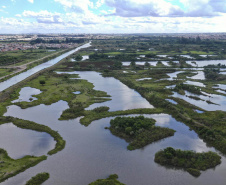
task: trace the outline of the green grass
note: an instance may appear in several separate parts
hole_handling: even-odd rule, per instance
[[[49,72],[39,76],[33,80],[32,80],[25,84],[25,86],[28,86],[39,89],[43,92],[41,94],[34,96],[38,99],[32,102],[22,102],[16,103],[19,107],[25,108],[42,104],[49,105],[58,101],[61,100],[67,101],[70,107],[70,109],[73,109],[79,106],[84,108],[89,106],[90,104],[98,102],[102,102],[110,99],[105,97],[110,97],[106,93],[101,91],[97,91],[92,88],[94,88],[93,84],[81,79],[69,79],[77,77],[77,75],[69,75],[65,74],[59,75],[53,72]],[[43,85],[39,84],[40,80],[44,80],[45,84]],[[72,92],[77,92],[75,91],[80,91],[81,93],[77,95]]]
[[[1,149],[0,150],[0,182],[2,182],[7,179],[20,173],[33,166],[34,166],[42,161],[47,159],[47,157],[45,156],[36,157],[32,156],[26,156],[20,159],[15,160],[15,159],[10,158],[5,150]]]
[[[97,114],[94,110],[87,110],[82,112],[81,115],[84,116],[84,117],[80,119],[80,123],[83,125],[87,126],[92,123],[92,121],[98,120],[103,118],[117,116],[123,115],[138,114],[155,114],[162,113],[163,110],[161,109],[151,109],[146,108],[142,109],[133,109],[121,111],[117,111],[111,112],[107,111],[101,112]]]
[[[2,77],[10,74],[15,70],[13,69],[5,69],[7,68],[3,69],[4,68],[0,69],[0,77]]]
[[[59,50],[51,52],[46,52],[45,50],[41,49],[35,49],[33,50],[28,50],[20,51],[22,50],[16,51],[10,51],[2,53],[0,53],[0,57],[8,57],[8,61],[3,65],[14,65],[14,62],[16,65],[20,65],[25,64],[34,60],[36,60],[52,54],[62,50]]]

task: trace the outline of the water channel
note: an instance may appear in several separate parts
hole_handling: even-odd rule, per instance
[[[26,181],[36,174],[44,171],[50,173],[50,179],[43,184],[46,185],[73,185],[77,184],[82,185],[86,185],[100,178],[105,178],[109,175],[115,173],[119,175],[119,180],[128,185],[145,185],[149,184],[156,185],[192,185],[223,185],[226,181],[225,173],[226,169],[226,160],[222,156],[222,163],[214,169],[210,169],[202,173],[199,178],[195,178],[186,172],[162,167],[154,162],[154,154],[158,151],[169,146],[186,150],[193,150],[198,152],[207,151],[215,151],[213,148],[207,147],[205,143],[198,137],[196,133],[183,124],[173,119],[170,115],[164,114],[144,115],[147,117],[152,117],[157,121],[156,125],[173,129],[177,131],[174,136],[149,145],[142,149],[131,151],[126,150],[128,144],[123,140],[112,135],[109,131],[103,128],[109,126],[110,118],[106,118],[95,121],[89,126],[85,127],[80,124],[78,119],[63,121],[58,120],[63,110],[68,108],[67,102],[60,101],[51,105],[43,105],[22,109],[15,105],[8,107],[7,115],[16,117],[46,125],[55,130],[66,140],[66,146],[64,150],[52,156],[49,156],[47,160],[42,162],[35,166],[2,183],[4,185],[24,185]],[[147,101],[134,91],[130,89],[114,78],[103,78],[98,72],[75,72],[82,78],[92,82],[97,90],[103,90],[112,96],[112,100],[108,102],[100,103],[97,106],[108,105],[111,111],[132,108],[136,108],[138,104],[152,107]],[[140,97],[139,102],[135,101],[130,97]],[[123,100],[122,104],[116,99]],[[129,104],[129,107],[123,106]]]
[[[5,81],[0,83],[0,91],[2,91],[19,82],[23,80],[41,70],[49,67],[57,63],[64,58],[65,58],[75,52],[83,48],[86,48],[91,46],[90,43],[87,43],[77,48],[63,54],[53,59],[48,61],[48,62],[43,63],[31,69],[26,71],[27,72],[20,73],[20,74],[13,77]]]

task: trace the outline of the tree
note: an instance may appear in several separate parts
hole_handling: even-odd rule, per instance
[[[45,80],[41,80],[38,82],[42,85],[44,85],[46,83]]]
[[[75,59],[77,61],[81,61],[83,57],[80,55],[80,54],[76,56]]]
[[[150,67],[150,63],[146,62],[145,63],[145,67],[149,68]]]
[[[119,69],[123,68],[122,67],[122,62],[120,61],[116,61],[114,64],[114,68]]]

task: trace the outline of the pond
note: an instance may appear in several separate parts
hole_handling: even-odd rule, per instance
[[[153,78],[142,78],[140,79],[136,79],[136,81],[142,81],[147,80],[151,80]]]
[[[226,60],[201,60],[203,61],[187,61],[187,63],[191,64],[191,65],[199,67],[203,67],[209,65],[218,65],[220,62],[222,65],[226,65]],[[193,64],[193,62],[194,62],[198,65]]]
[[[202,92],[206,96],[202,95],[198,95],[191,93],[187,91],[185,91],[185,95],[182,95],[178,93],[174,92],[175,93],[171,96],[176,97],[182,99],[196,106],[208,111],[213,111],[220,110],[225,111],[226,109],[226,96],[219,95],[213,94],[209,94]],[[194,96],[199,98],[203,100],[196,100],[189,97],[187,96]],[[210,104],[205,101],[211,101],[212,103]],[[212,104],[213,103],[215,104]]]
[[[38,99],[32,96],[35,95],[37,95],[41,93],[41,92],[43,92],[38,89],[29,87],[24,87],[24,89],[23,87],[19,93],[20,95],[18,99],[12,101],[12,103],[21,102],[23,101],[30,102]]]
[[[191,77],[187,77],[187,78],[201,80],[205,80],[205,76],[203,71],[197,71],[197,74]]]
[[[0,148],[4,149],[8,152],[9,156],[15,159],[21,158],[25,156],[26,155],[33,155],[37,156],[46,155],[48,151],[54,149],[56,143],[52,137],[48,134],[44,132],[39,132],[26,129],[22,129],[18,127],[11,123],[5,123],[7,124],[0,125]]]
[[[194,86],[205,87],[207,86],[203,84],[204,83],[193,81],[187,81],[183,84],[196,85]]]

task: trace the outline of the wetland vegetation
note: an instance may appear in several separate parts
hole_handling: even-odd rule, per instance
[[[43,172],[44,173],[40,173],[33,177],[28,181],[27,181],[25,185],[40,185],[45,182],[45,181],[49,179],[49,173]]]
[[[210,168],[214,168],[215,167],[221,163],[221,157],[215,153],[213,152],[197,153],[193,151],[183,151],[179,149],[175,150],[174,148],[170,147],[160,151],[155,154],[155,162],[168,167],[182,168],[183,169],[192,175],[197,177],[201,175],[200,171],[204,171]]]
[[[170,115],[177,120],[185,124],[210,146],[212,146],[219,151],[226,155],[226,112],[221,110],[207,111],[204,106],[199,106],[201,102],[210,102],[209,106],[213,105],[217,105],[213,96],[218,95],[225,103],[225,94],[221,93],[226,90],[217,86],[217,90],[224,90],[222,91],[216,91],[215,85],[219,84],[223,85],[226,84],[226,75],[219,73],[225,68],[225,64],[218,65],[219,61],[226,59],[225,41],[218,40],[214,41],[199,38],[167,37],[136,36],[120,37],[111,39],[101,40],[96,39],[92,41],[92,46],[84,49],[67,57],[49,70],[45,70],[14,88],[11,92],[7,90],[1,93],[0,113],[2,123],[6,123],[11,122],[21,128],[35,130],[41,132],[48,132],[56,141],[56,145],[54,149],[48,152],[49,155],[53,154],[64,149],[66,142],[57,131],[53,130],[49,127],[32,122],[11,117],[2,116],[7,110],[6,106],[15,105],[25,109],[43,104],[50,105],[61,100],[67,102],[69,108],[63,111],[58,120],[71,120],[81,117],[79,121],[82,125],[89,126],[93,121],[111,117],[135,114],[159,114],[164,113]],[[155,126],[155,120],[141,116],[132,118],[130,117],[117,117],[110,121],[110,125],[108,128],[112,134],[124,139],[129,143],[128,149],[131,150],[139,149],[163,138],[173,136],[175,131],[166,127]],[[101,103],[109,101],[113,98],[104,91],[96,90],[92,83],[71,72],[76,71],[98,71],[106,78],[113,77],[137,92],[154,106],[154,108],[137,108],[125,110],[110,111],[110,107],[101,105]],[[172,148],[168,148],[158,152],[155,156],[155,161],[164,166],[171,166],[184,169],[192,175],[198,177],[201,171],[214,167],[219,164],[221,157],[213,152],[199,153],[188,151],[176,150]],[[25,157],[20,159],[14,160],[8,157],[6,151],[3,150],[1,156],[5,156],[1,165],[7,164],[5,161],[13,161],[12,165],[4,165],[2,176],[3,180],[24,170],[38,163],[42,160],[46,159],[46,156],[36,157]],[[12,101],[18,99],[20,90],[24,87],[30,87],[38,89],[42,92],[34,96],[36,99],[32,101],[23,101],[12,103]],[[122,184],[117,180],[118,176],[112,175],[105,179],[100,179],[90,184]],[[203,68],[194,68],[201,60],[218,60],[217,65],[210,65]],[[189,97],[197,102],[196,104],[181,98],[174,96],[176,92],[185,97]],[[194,79],[200,72],[204,72],[204,79]],[[94,103],[100,103],[100,105],[92,109],[86,109]],[[10,71],[5,69],[0,71],[0,75],[8,74]],[[83,56],[90,56],[87,60],[81,61]],[[166,99],[174,100],[175,104],[168,101]],[[124,65],[123,62],[128,62],[129,65]],[[198,87],[197,83],[204,84]],[[1,59],[6,61],[5,56]],[[5,92],[6,96],[2,96]]]
[[[34,156],[26,156],[20,159],[15,160],[15,159],[10,158],[5,150],[1,149],[0,150],[0,182],[2,182],[9,178],[18,174],[33,166],[34,166],[42,161],[47,159],[47,157],[45,156],[36,157]]]
[[[147,145],[155,141],[157,141],[170,136],[173,136],[175,131],[171,129],[159,127],[154,126],[155,122],[155,120],[154,119],[146,118],[143,116],[140,116],[136,117],[115,117],[117,118],[111,120],[110,123],[111,126],[108,128],[111,132],[112,134],[117,136],[126,140],[129,144],[127,148],[128,150],[132,150],[142,148]]]
[[[109,178],[103,179],[99,179],[94,182],[93,182],[88,185],[126,185],[122,183],[117,180],[118,179],[118,175],[117,174],[113,174],[108,177]]]

